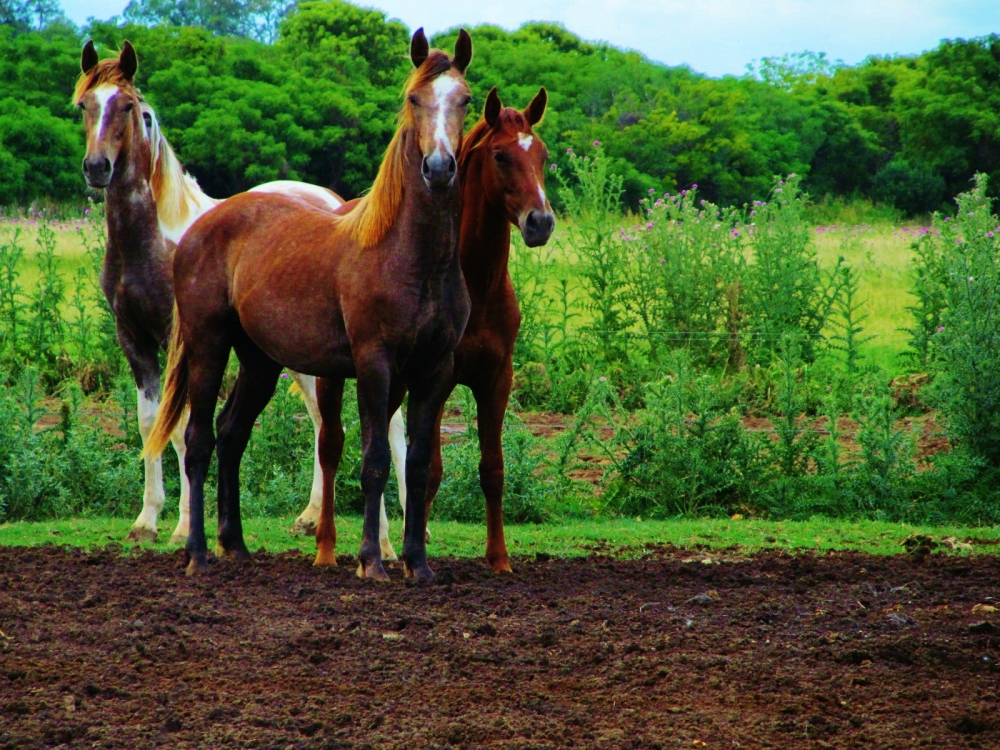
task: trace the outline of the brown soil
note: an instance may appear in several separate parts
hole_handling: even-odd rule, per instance
[[[513,576],[494,577],[476,560],[436,559],[434,585],[407,586],[397,568],[385,585],[359,581],[348,563],[334,570],[314,570],[305,556],[261,554],[247,567],[217,561],[209,574],[194,580],[183,577],[181,555],[49,548],[0,548],[0,748],[70,747],[441,748],[994,748],[1000,746],[997,651],[1000,622],[995,610],[1000,557],[926,554],[884,558],[846,552],[820,557],[777,554],[704,556],[667,548],[651,550],[638,561],[603,557],[519,560]]]

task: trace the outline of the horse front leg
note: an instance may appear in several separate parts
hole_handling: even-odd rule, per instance
[[[118,325],[118,338],[130,367],[137,387],[137,419],[143,447],[151,434],[159,403],[160,373],[158,358],[158,345],[153,341],[139,341],[128,329]],[[143,457],[144,467],[144,489],[142,510],[134,522],[126,540],[130,542],[154,542],[157,537],[157,521],[165,502],[165,495],[162,470],[162,462],[160,457],[153,458]]]
[[[363,578],[388,579],[383,565],[379,540],[382,499],[390,466],[390,451],[388,437],[388,411],[390,384],[389,362],[382,351],[373,354],[359,353],[356,358],[358,406],[361,425],[363,455],[361,477],[362,490],[365,500],[364,522],[362,540],[358,556],[359,561],[358,576]]]
[[[451,388],[452,382],[450,376],[453,364],[450,356],[435,373],[410,383],[407,418],[410,434],[406,465],[406,504],[403,555],[406,576],[425,581],[432,580],[433,574],[426,559],[426,498],[432,458],[435,444],[435,431],[439,432],[438,419]]]
[[[486,558],[494,573],[511,572],[508,552],[505,537],[502,505],[505,475],[502,441],[503,422],[512,385],[512,364],[508,358],[503,369],[489,382],[473,388],[473,394],[477,403],[479,436],[481,456],[479,467],[480,483],[486,502],[487,539]]]
[[[336,542],[335,509],[335,482],[344,444],[344,433],[341,419],[344,379],[320,378],[316,384],[317,409],[321,418],[316,450],[321,472],[321,507],[316,530],[317,553],[313,566],[336,566],[335,547]]]

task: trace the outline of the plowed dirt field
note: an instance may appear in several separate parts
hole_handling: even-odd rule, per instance
[[[307,556],[259,554],[251,565],[217,561],[202,578],[184,578],[182,554],[39,548],[0,548],[0,748],[85,747],[128,748],[523,748],[1000,748],[998,649],[1000,561],[997,557],[825,555],[694,553],[666,547],[631,560],[604,557],[516,560],[515,574],[496,578],[476,560],[431,559],[438,578],[430,585],[408,585],[397,567],[384,585],[358,580],[347,557],[336,570],[314,570]]]

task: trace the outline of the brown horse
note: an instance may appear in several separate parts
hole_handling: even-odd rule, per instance
[[[436,418],[450,390],[455,349],[469,315],[469,301],[458,260],[459,196],[456,179],[463,124],[470,97],[464,74],[472,53],[471,38],[461,31],[453,58],[440,51],[430,52],[422,28],[412,38],[410,53],[415,69],[408,80],[399,125],[370,192],[347,215],[335,215],[282,196],[247,193],[230,199],[198,220],[182,239],[173,261],[177,316],[163,402],[146,449],[152,454],[163,449],[189,401],[186,469],[191,486],[191,524],[187,548],[190,573],[208,565],[204,528],[204,485],[215,441],[211,422],[230,350],[235,350],[242,366],[236,384],[218,418],[219,501],[219,544],[229,555],[247,557],[239,514],[239,463],[256,419],[272,395],[282,365],[307,374],[338,379],[356,376],[363,445],[362,485],[366,506],[358,575],[385,579],[378,541],[380,500],[389,471],[388,405],[402,388],[409,389],[410,444],[406,461],[407,515],[402,556],[407,574],[425,581],[433,576],[426,560],[424,506]],[[320,549],[317,562],[333,564],[332,549]]]
[[[504,417],[512,385],[512,356],[521,316],[508,270],[511,225],[518,226],[528,247],[545,245],[554,230],[555,220],[545,193],[544,176],[548,150],[532,128],[542,119],[548,98],[543,87],[524,111],[503,107],[495,87],[488,95],[482,119],[468,132],[459,160],[459,176],[462,192],[462,213],[459,246],[460,261],[471,302],[470,318],[455,354],[455,366],[448,393],[459,383],[470,387],[478,405],[478,428],[481,451],[480,479],[487,506],[487,560],[495,572],[511,571],[504,533],[502,510],[504,468],[501,438]],[[321,379],[316,390],[323,421],[319,450],[325,485],[333,482],[343,443],[339,407],[343,383]],[[429,513],[431,503],[440,485],[442,473],[439,412],[436,425],[425,513]],[[320,546],[332,544],[332,506],[323,510],[331,518],[329,525],[321,525],[328,538],[316,537]],[[324,441],[323,434],[330,434],[330,443]]]
[[[99,61],[93,42],[88,40],[81,54],[81,71],[72,100],[82,112],[88,149],[82,166],[89,186],[105,190],[108,228],[108,241],[102,271],[102,286],[115,318],[120,342],[137,384],[139,430],[144,442],[152,429],[158,405],[160,371],[156,353],[167,345],[173,305],[172,259],[175,245],[196,219],[220,203],[205,194],[181,165],[161,129],[155,112],[133,84],[138,64],[134,48],[126,40],[118,57]],[[156,539],[158,518],[165,501],[161,460],[145,457],[145,486],[142,509],[129,534],[129,541]],[[258,186],[253,191],[284,194],[332,211],[344,202],[331,190],[299,182],[277,181]],[[175,542],[187,538],[189,513],[187,477],[182,470],[178,525],[170,541]],[[315,378],[293,373],[301,389],[319,438],[319,413],[315,403]],[[317,458],[311,497],[317,505],[321,502],[322,476]],[[184,443],[180,428],[172,438],[181,466],[184,462]],[[394,557],[386,534],[382,553]]]

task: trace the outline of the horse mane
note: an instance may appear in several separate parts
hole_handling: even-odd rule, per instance
[[[498,131],[515,139],[519,134],[531,132],[531,126],[521,111],[511,107],[506,107],[501,110],[499,122],[496,131],[481,117],[465,137],[467,146],[461,150],[458,160],[460,170],[464,169],[475,151],[483,146],[494,133]]]
[[[101,61],[87,72],[82,72],[78,78],[75,87],[73,97],[73,104],[77,105],[86,93],[95,87],[106,84],[110,84],[120,87],[134,88],[133,83],[124,76],[118,64],[118,58],[109,58]]]
[[[142,114],[150,116],[148,124],[144,124],[150,146],[150,160],[151,166],[150,185],[157,208],[157,213],[160,224],[167,227],[183,227],[198,216],[202,212],[198,205],[206,199],[214,203],[201,189],[196,180],[186,172],[163,133],[154,110],[145,100],[140,97],[140,109]]]
[[[338,221],[339,225],[363,248],[371,247],[381,241],[396,219],[402,202],[404,185],[405,140],[413,127],[412,106],[408,99],[408,93],[429,83],[452,68],[450,57],[442,51],[433,50],[422,65],[411,72],[404,86],[404,105],[398,117],[396,131],[388,146],[376,177],[369,192],[362,197],[356,207]]]

